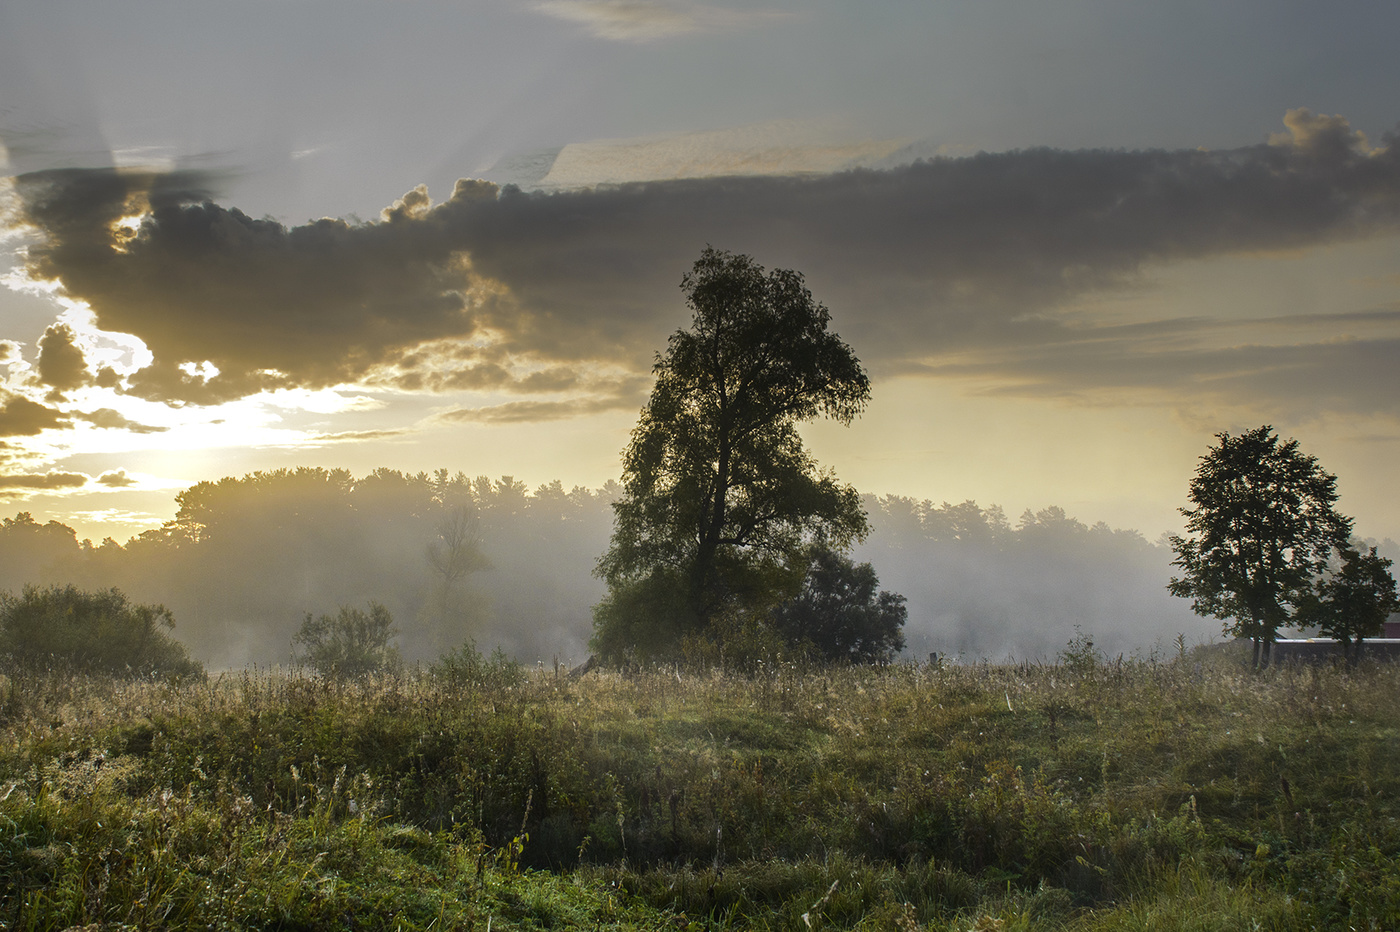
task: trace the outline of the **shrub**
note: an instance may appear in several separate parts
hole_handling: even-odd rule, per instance
[[[809,556],[810,564],[800,592],[773,610],[773,621],[779,633],[792,645],[807,645],[826,661],[855,663],[888,662],[904,647],[903,627],[907,618],[904,596],[879,589],[879,581],[871,563],[856,564],[843,554],[825,547],[816,547]]]
[[[521,686],[525,681],[525,671],[521,664],[511,658],[498,646],[489,657],[484,657],[473,641],[469,640],[455,650],[443,655],[429,670],[436,680],[451,687],[495,690]]]
[[[121,676],[150,675],[203,676],[203,666],[189,657],[187,648],[165,633],[175,625],[172,613],[162,605],[133,605],[119,589],[86,593],[71,585],[43,587],[26,586],[21,596],[0,593],[0,653],[14,666],[32,668],[45,666]]]
[[[400,663],[399,652],[389,643],[398,632],[388,608],[376,602],[369,602],[369,612],[347,606],[341,606],[337,615],[321,615],[318,619],[308,613],[293,641],[306,649],[300,661],[324,677],[336,679],[361,677],[397,668]]]

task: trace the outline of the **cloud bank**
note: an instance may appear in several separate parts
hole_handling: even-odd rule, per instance
[[[23,219],[39,233],[26,272],[91,307],[99,327],[143,339],[155,360],[121,382],[129,393],[172,403],[212,403],[277,388],[373,385],[417,391],[471,390],[528,396],[524,401],[455,412],[452,417],[485,421],[547,419],[637,403],[654,350],[686,319],[676,284],[706,244],[752,254],[765,265],[797,268],[834,314],[837,327],[875,373],[985,379],[999,391],[1072,396],[1099,391],[1254,398],[1311,410],[1364,409],[1393,416],[1400,321],[1394,308],[1376,308],[1363,335],[1337,337],[1329,319],[1308,330],[1299,319],[1227,323],[1201,318],[1112,326],[1078,321],[1065,309],[1099,291],[1132,286],[1150,266],[1211,256],[1297,249],[1400,233],[1400,148],[1389,134],[1376,146],[1341,119],[1292,110],[1285,133],[1264,144],[1230,150],[1027,150],[801,177],[722,177],[633,183],[541,194],[464,179],[441,204],[419,186],[370,223],[327,219],[292,227],[214,203],[198,174],[69,169],[18,176]],[[71,332],[49,328],[39,378],[57,392],[91,377]],[[27,430],[53,416],[19,406],[0,415]],[[1380,392],[1357,388],[1360,379],[1376,379]]]

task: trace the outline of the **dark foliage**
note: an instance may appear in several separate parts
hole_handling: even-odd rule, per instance
[[[813,538],[844,546],[868,532],[856,490],[819,471],[803,445],[796,426],[821,414],[848,423],[869,399],[869,381],[851,349],[828,329],[829,314],[804,286],[801,274],[783,269],[768,273],[750,258],[707,248],[681,283],[694,316],[691,328],[674,333],[654,368],[656,383],[624,454],[623,497],[615,503],[615,527],[611,545],[597,567],[610,592],[595,614],[595,650],[614,661],[627,653],[653,657],[675,655],[686,635],[709,636],[713,620],[749,613],[761,615],[800,586],[802,551]],[[653,637],[639,629],[652,624],[658,629]]]
[[[903,627],[907,617],[904,596],[878,589],[879,581],[871,563],[855,564],[851,559],[829,548],[814,548],[808,571],[799,594],[778,606],[772,613],[773,624],[788,643],[805,646],[825,661],[854,663],[889,662],[904,646]]]
[[[19,668],[51,668],[125,676],[163,675],[194,676],[203,675],[202,665],[190,659],[187,649],[166,633],[175,626],[172,613],[162,605],[134,605],[117,588],[92,593],[71,586],[25,587],[21,596],[0,593],[0,655]]]
[[[1368,551],[1349,549],[1343,550],[1343,562],[1336,572],[1318,581],[1314,593],[1304,600],[1299,611],[1299,621],[1319,627],[1321,635],[1339,640],[1349,663],[1353,665],[1359,660],[1363,638],[1380,636],[1387,616],[1400,610],[1400,601],[1397,597],[1395,580],[1389,571],[1393,561],[1379,556],[1374,546]]]
[[[1224,431],[1216,436],[1220,442],[1204,456],[1188,491],[1193,507],[1182,509],[1190,536],[1171,538],[1183,576],[1170,580],[1169,591],[1178,596],[1192,599],[1195,612],[1230,620],[1226,632],[1253,639],[1256,665],[1268,663],[1269,647],[1311,590],[1334,548],[1346,547],[1352,521],[1336,512],[1336,477],[1324,471],[1314,457],[1299,452],[1297,440],[1281,442],[1268,424],[1235,437]]]

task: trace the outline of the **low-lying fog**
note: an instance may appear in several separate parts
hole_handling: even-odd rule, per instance
[[[400,649],[406,659],[429,661],[471,637],[483,651],[499,646],[523,662],[580,662],[588,653],[592,609],[604,587],[590,572],[609,541],[616,487],[566,490],[557,482],[531,491],[513,480],[379,471],[358,479],[341,470],[301,469],[198,484],[177,496],[181,511],[172,522],[127,543],[86,546],[63,524],[38,525],[22,514],[0,525],[0,588],[17,591],[26,583],[71,583],[83,588],[119,587],[137,602],[162,602],[176,613],[176,634],[211,670],[287,662],[302,617],[375,600],[389,608],[398,624]],[[1080,633],[1109,655],[1170,651],[1178,633],[1192,644],[1220,637],[1220,622],[1192,614],[1188,602],[1168,595],[1172,553],[1165,541],[1149,542],[1139,532],[1085,524],[1054,506],[1008,519],[997,506],[919,502],[901,497],[865,498],[873,533],[854,553],[875,566],[883,587],[908,598],[907,654],[921,660],[934,650],[954,660],[1052,658]],[[1387,540],[1381,548],[1396,557],[1396,545]]]

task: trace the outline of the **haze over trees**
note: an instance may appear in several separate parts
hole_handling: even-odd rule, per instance
[[[382,468],[362,477],[337,469],[303,468],[266,471],[200,483],[178,494],[175,518],[121,545],[110,539],[96,545],[78,541],[71,528],[54,522],[42,526],[23,513],[0,524],[0,588],[18,592],[25,584],[70,583],[86,590],[118,587],[135,601],[164,603],[177,618],[176,636],[213,669],[289,661],[293,638],[306,614],[335,613],[340,605],[384,604],[400,628],[398,644],[407,662],[433,660],[471,637],[528,659],[584,656],[590,607],[603,592],[589,571],[607,542],[613,485],[599,490],[566,489],[557,481],[531,489],[509,476],[491,479],[447,472],[408,474]]]
[[[471,639],[489,654],[495,647],[527,663],[583,660],[592,630],[592,609],[606,592],[591,570],[609,542],[617,487],[567,490],[557,481],[530,488],[508,476],[493,480],[444,471],[414,475],[383,469],[358,477],[343,470],[273,470],[198,484],[179,494],[177,518],[126,543],[79,541],[72,528],[57,522],[40,523],[24,512],[0,521],[0,589],[19,594],[26,584],[72,586],[92,592],[118,587],[135,604],[164,604],[177,620],[171,636],[212,669],[288,662],[303,617],[378,601],[390,611],[400,630],[395,642],[407,663],[433,660]],[[850,552],[854,564],[872,563],[884,589],[906,596],[906,654],[920,659],[932,651],[965,659],[1053,658],[1081,628],[1109,656],[1168,645],[1178,632],[1194,643],[1219,637],[1219,622],[1197,614],[1165,588],[1174,554],[1166,538],[1151,542],[1136,531],[1082,522],[1056,506],[1009,517],[997,506],[866,495],[860,499],[871,533]],[[462,527],[474,569],[451,578],[455,617],[441,611],[444,559],[453,516],[460,507],[474,524]],[[1352,540],[1348,546],[1381,561],[1400,556],[1394,541]],[[1315,623],[1309,617],[1290,618],[1290,627]]]
[[[609,591],[595,611],[594,647],[608,660],[676,658],[685,646],[706,650],[749,629],[767,627],[769,613],[785,599],[797,594],[808,567],[807,548],[815,542],[841,551],[869,531],[856,491],[820,470],[804,448],[796,427],[820,415],[848,424],[864,407],[870,396],[869,380],[851,348],[828,330],[830,313],[814,299],[797,271],[766,270],[750,257],[707,248],[680,284],[694,316],[690,329],[676,331],[654,366],[655,384],[623,457],[623,495],[614,505],[617,526],[597,569]]]
[[[906,596],[909,619],[904,631],[908,654],[920,659],[933,651],[964,659],[1053,658],[1082,629],[1108,656],[1164,648],[1180,632],[1191,642],[1213,640],[1220,630],[1168,594],[1162,583],[1170,573],[1171,551],[1164,541],[1151,542],[1133,529],[1115,529],[1102,522],[1087,525],[1057,506],[1025,510],[1013,520],[997,505],[982,506],[973,501],[949,503],[892,495],[862,498],[873,529],[868,539],[853,549],[853,558],[876,565],[883,585]]]
[[[288,661],[303,617],[376,600],[389,609],[401,631],[396,641],[406,662],[431,661],[471,637],[488,655],[495,646],[527,663],[584,660],[592,627],[592,609],[606,592],[592,570],[610,538],[615,487],[567,490],[557,481],[529,489],[518,481],[445,473],[407,475],[383,468],[364,476],[320,469],[271,471],[201,483],[180,494],[181,516],[128,542],[87,543],[60,522],[38,523],[22,513],[0,523],[0,589],[18,593],[26,583],[72,585],[87,590],[121,589],[133,602],[165,604],[178,622],[171,635],[213,670]],[[997,505],[942,503],[905,497],[865,495],[861,500],[872,530],[850,555],[877,568],[882,588],[907,596],[906,651],[916,658],[933,651],[973,659],[1054,657],[1081,625],[1110,656],[1165,644],[1181,631],[1193,642],[1219,637],[1219,624],[1194,614],[1164,588],[1173,555],[1165,541],[1150,542],[1137,532],[1081,522],[1055,506],[1008,517]],[[427,555],[446,513],[433,499],[443,482],[458,489],[479,522],[481,555],[491,566],[469,573],[454,585],[473,614],[464,631],[434,615],[434,590],[442,583]],[[1400,556],[1392,541],[1374,542],[1382,556]],[[209,537],[194,527],[205,516]]]

